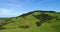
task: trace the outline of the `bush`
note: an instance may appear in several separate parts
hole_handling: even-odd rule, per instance
[[[50,21],[46,23],[52,23]]]
[[[29,28],[31,28],[27,25],[21,25],[23,26],[19,26],[19,28],[25,28],[23,29]]]
[[[60,18],[56,18],[56,20],[60,20]]]
[[[7,29],[4,27],[0,27],[0,30]]]
[[[41,23],[40,22],[36,22],[37,27],[41,26]]]

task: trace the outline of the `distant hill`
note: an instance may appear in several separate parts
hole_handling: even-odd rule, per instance
[[[0,32],[60,32],[60,12],[51,11],[47,11],[35,10],[36,11],[32,11],[21,15],[16,17],[8,18],[0,18]]]

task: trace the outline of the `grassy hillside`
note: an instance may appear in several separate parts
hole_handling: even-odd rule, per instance
[[[9,18],[0,18],[0,32],[60,32],[60,12],[48,11],[43,11],[37,10],[35,11],[29,12],[25,14],[15,17]]]

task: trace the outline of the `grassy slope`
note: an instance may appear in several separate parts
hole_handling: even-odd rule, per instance
[[[43,26],[37,27],[35,23],[40,21],[33,16],[31,15],[37,15],[41,13],[42,12],[35,12],[31,14],[30,14],[24,18],[23,17],[19,17],[16,19],[17,18],[12,18],[11,22],[12,21],[16,21],[12,23],[9,23],[9,24],[2,26],[8,28],[4,30],[0,30],[0,32],[60,32],[60,20],[56,20],[55,18],[49,21],[52,23],[48,23],[46,22],[41,25]],[[51,13],[47,12],[45,13],[48,14],[54,17],[59,17],[60,19],[60,14],[55,13]],[[27,29],[21,28],[17,28],[21,25],[29,25],[31,27]]]

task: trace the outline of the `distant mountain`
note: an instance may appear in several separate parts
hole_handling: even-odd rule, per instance
[[[0,18],[0,31],[3,32],[60,32],[60,12],[51,11],[47,11],[35,10],[37,11],[32,11],[19,16],[10,18]]]

